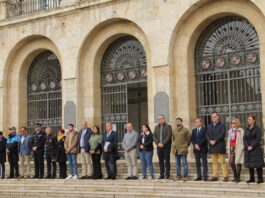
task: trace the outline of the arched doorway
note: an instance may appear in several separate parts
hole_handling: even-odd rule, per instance
[[[147,72],[146,55],[142,44],[135,38],[131,36],[125,36],[118,39],[111,44],[110,45],[105,52],[101,64],[101,83],[102,105],[102,118],[103,124],[109,121],[113,123],[115,129],[119,134],[119,143],[121,143],[127,122],[132,122],[136,131],[140,131],[140,125],[148,121],[147,104]]]
[[[201,35],[196,46],[195,58],[196,68],[195,66],[196,89],[197,114],[203,117],[206,125],[210,122],[210,114],[217,111],[221,116],[223,121],[228,124],[232,116],[240,118],[245,128],[247,117],[250,113],[256,114],[258,119],[258,124],[262,125],[262,110],[260,84],[259,40],[258,36],[254,27],[244,18],[236,16],[231,16],[218,19],[207,27]]]
[[[61,75],[61,67],[59,61],[54,53],[50,51],[44,51],[37,56],[32,62],[29,69],[28,76],[28,86],[27,90],[28,102],[28,126],[32,131],[35,123],[41,123],[45,127],[51,127],[55,131],[61,127],[62,121],[62,108]]]

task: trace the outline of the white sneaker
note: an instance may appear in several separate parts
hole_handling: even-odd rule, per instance
[[[151,176],[150,177],[149,175],[148,180],[153,180],[155,178]]]
[[[72,174],[71,176],[70,174],[66,179],[68,180],[73,178]]]
[[[78,179],[78,176],[77,175],[73,176],[72,179],[75,179],[73,180]]]

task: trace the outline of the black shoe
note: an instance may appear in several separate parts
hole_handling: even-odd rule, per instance
[[[264,181],[262,180],[258,180],[257,183],[258,184],[264,183]]]
[[[40,176],[36,176],[36,175],[31,178],[33,179],[38,179],[39,177]]]
[[[203,177],[203,181],[208,181],[208,177]]]
[[[87,176],[83,176],[78,179],[87,179]]]
[[[139,178],[137,176],[133,176],[132,179],[133,180],[137,180]]]
[[[116,180],[116,177],[113,177],[110,179],[115,180]]]
[[[14,179],[14,176],[8,176],[7,179]]]
[[[129,176],[124,179],[126,180],[130,180],[134,177]]]
[[[161,176],[159,177],[157,178],[159,179],[163,179],[165,178]]]
[[[247,183],[255,183],[255,180],[251,179],[250,179],[245,182]]]
[[[203,179],[200,177],[198,177],[193,180],[195,181],[201,181]]]
[[[39,179],[44,179],[44,177],[43,176],[39,176],[38,180]]]
[[[105,178],[105,180],[109,180],[113,177],[109,176]]]
[[[0,177],[3,179],[5,179],[5,176]]]
[[[169,179],[170,176],[166,176],[166,179]]]
[[[217,177],[213,177],[208,181],[218,181],[218,178]]]
[[[87,176],[86,179],[92,179],[92,176]]]

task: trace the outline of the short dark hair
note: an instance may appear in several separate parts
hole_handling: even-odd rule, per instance
[[[24,126],[19,129],[25,129],[23,130],[27,131],[27,127],[25,126]]]
[[[74,125],[70,123],[70,124],[67,125],[73,127],[74,127]]]
[[[65,132],[65,130],[61,128],[57,130],[59,131],[57,132],[60,132],[64,134]]]
[[[0,132],[0,136],[3,136],[3,132],[1,130]]]
[[[214,111],[214,112],[211,113],[211,115],[215,114],[219,117],[220,117],[219,113]]]
[[[198,120],[202,123],[203,121],[202,117],[199,117],[199,116],[195,118],[195,121]]]
[[[175,119],[178,120],[182,122],[183,122],[183,119],[179,117]]]

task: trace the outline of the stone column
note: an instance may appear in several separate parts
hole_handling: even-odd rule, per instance
[[[0,20],[6,19],[7,17],[7,0],[0,0]]]

